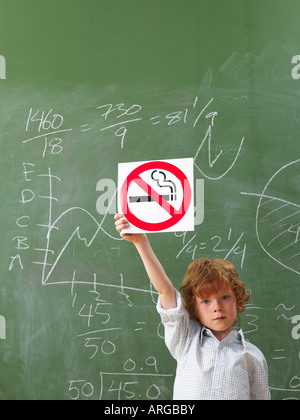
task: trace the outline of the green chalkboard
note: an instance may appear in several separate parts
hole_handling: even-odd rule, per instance
[[[176,365],[164,345],[162,326],[155,307],[157,295],[150,285],[141,262],[133,246],[121,240],[114,228],[118,163],[161,159],[194,158],[194,181],[204,179],[204,221],[199,215],[202,197],[195,192],[196,227],[194,232],[156,233],[148,237],[176,288],[180,286],[188,264],[201,256],[225,258],[233,262],[251,293],[251,299],[242,318],[242,327],[246,337],[264,352],[269,366],[270,390],[273,399],[299,399],[300,315],[300,210],[299,193],[300,155],[299,151],[300,55],[299,1],[287,0],[102,0],[1,0],[0,5],[0,166],[1,181],[0,314],[0,400],[19,400],[152,400],[171,399]]]

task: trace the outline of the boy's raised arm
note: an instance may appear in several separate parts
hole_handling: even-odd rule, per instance
[[[116,222],[115,222],[117,230],[125,240],[133,243],[136,247],[140,255],[151,282],[159,294],[162,306],[165,310],[176,307],[176,294],[172,283],[166,274],[160,262],[156,256],[145,234],[126,234],[122,231],[129,227],[129,223],[122,215],[118,214],[115,217]]]

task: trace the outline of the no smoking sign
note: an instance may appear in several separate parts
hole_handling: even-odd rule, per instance
[[[123,214],[131,224],[127,233],[156,232],[189,231],[194,230],[194,209],[193,186],[193,158],[178,159],[159,161],[120,163],[118,166],[118,172],[119,212]]]

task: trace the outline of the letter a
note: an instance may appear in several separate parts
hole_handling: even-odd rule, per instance
[[[16,259],[18,259],[19,265],[22,270],[23,270],[23,267],[20,255],[18,254],[14,256],[11,256],[11,262],[9,267],[9,271],[11,271],[14,266],[14,263]]]

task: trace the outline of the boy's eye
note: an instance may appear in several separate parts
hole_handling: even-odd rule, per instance
[[[207,299],[205,300],[203,300],[202,303],[204,304],[208,304],[209,302],[209,300]]]
[[[225,296],[224,295],[222,299],[225,300],[229,299],[229,297],[230,296],[226,295]]]

